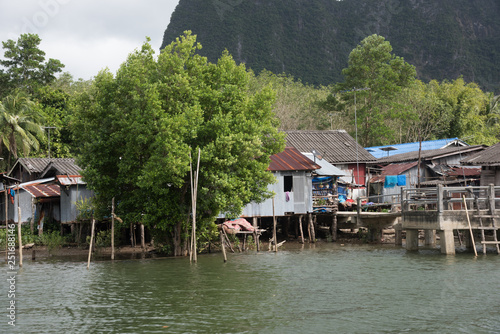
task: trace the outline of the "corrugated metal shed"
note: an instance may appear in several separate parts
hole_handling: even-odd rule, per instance
[[[500,142],[488,148],[487,148],[480,152],[461,161],[461,163],[465,165],[486,166],[500,166]]]
[[[308,158],[302,154],[296,149],[292,147],[286,147],[284,151],[275,155],[271,156],[271,162],[267,170],[274,171],[306,171],[320,169],[321,167]]]
[[[302,152],[312,152],[312,150],[318,151],[324,159],[333,164],[343,163],[372,162],[377,159],[373,156],[360,145],[344,130],[326,130],[322,131],[316,130],[312,131],[308,130],[294,130],[292,131],[285,131],[287,135],[286,140],[288,146],[292,146]]]

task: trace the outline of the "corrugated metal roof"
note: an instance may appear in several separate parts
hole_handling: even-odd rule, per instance
[[[60,195],[60,189],[59,185],[53,184],[34,184],[30,185],[25,185],[20,187],[25,190],[29,193],[34,197],[36,198],[49,197],[59,197]]]
[[[75,159],[71,158],[19,158],[13,167],[9,172],[9,176],[19,163],[23,168],[31,174],[35,173],[39,173],[43,174],[39,177],[45,177],[49,170],[54,170],[58,172],[48,176],[53,176],[57,174],[63,174],[76,175],[80,174],[81,168],[75,164]]]
[[[315,150],[321,154],[324,159],[333,164],[339,163],[372,162],[377,159],[373,156],[360,145],[344,130],[326,130],[322,131],[316,130],[294,130],[292,131],[284,131],[287,135],[286,140],[288,146],[292,146],[303,152],[311,152]]]
[[[271,156],[271,162],[269,166],[268,170],[273,171],[299,171],[315,170],[321,168],[320,166],[302,154],[296,149],[292,147],[286,147],[284,151],[275,155]]]
[[[381,146],[367,147],[366,150],[371,153],[374,157],[379,158],[384,158],[395,155],[400,154],[418,151],[420,146],[420,142],[414,142],[412,143],[408,143],[389,145]],[[469,146],[464,142],[456,138],[451,138],[447,139],[443,139],[426,141],[421,141],[421,150],[432,150],[444,148],[450,145],[454,145]],[[389,147],[393,147],[397,150],[389,151],[384,151],[383,149]]]
[[[87,184],[83,181],[83,177],[79,175],[59,175],[55,177],[57,178],[57,180],[60,184],[64,186],[73,185],[82,185]]]
[[[461,161],[461,163],[466,165],[487,166],[500,166],[500,142],[487,148],[480,152]]]
[[[75,163],[75,159],[69,158],[62,158],[58,159],[52,159],[44,169],[41,176],[43,177],[47,176],[64,175],[79,175],[82,169]]]
[[[470,154],[474,152],[479,151],[484,149],[484,145],[478,145],[476,146],[452,146],[440,149],[430,150],[421,151],[421,159],[436,159],[448,156],[456,155],[461,154]],[[397,154],[389,157],[377,159],[376,164],[386,164],[402,162],[414,161],[418,160],[419,151]]]
[[[347,173],[334,166],[324,159],[318,159],[314,160],[314,156],[313,153],[308,153],[302,152],[303,156],[304,155],[311,160],[321,166],[321,168],[315,171],[315,174],[323,176],[345,176],[348,174]]]

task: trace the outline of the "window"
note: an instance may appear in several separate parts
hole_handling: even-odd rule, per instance
[[[286,175],[282,178],[284,178],[284,192],[291,192],[293,188],[293,176],[291,175]]]

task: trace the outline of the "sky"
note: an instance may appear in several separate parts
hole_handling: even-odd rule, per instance
[[[62,72],[69,72],[75,80],[80,78],[88,80],[97,75],[100,70],[109,68],[113,74],[126,59],[128,54],[141,47],[146,40],[146,36],[151,38],[151,44],[154,50],[158,52],[162,42],[163,34],[169,23],[171,15],[180,0],[1,0],[0,5],[0,41],[4,42],[11,39],[16,41],[22,33],[37,33],[42,40],[39,48],[44,51],[46,60],[51,58],[60,60],[65,66]],[[0,49],[0,59],[6,50]]]

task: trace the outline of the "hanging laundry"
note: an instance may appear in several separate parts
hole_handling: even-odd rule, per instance
[[[392,188],[396,186],[397,182],[397,176],[393,175],[387,175],[385,178],[384,188]]]

